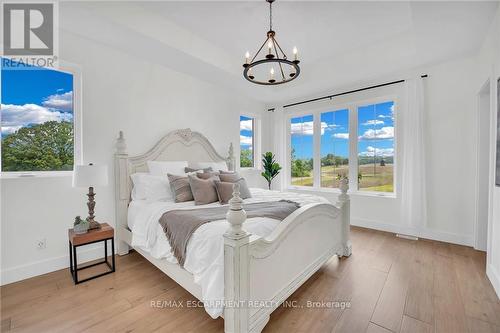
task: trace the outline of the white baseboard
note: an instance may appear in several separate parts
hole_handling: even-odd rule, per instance
[[[499,273],[493,265],[487,263],[486,268],[486,274],[490,281],[498,297],[500,298],[500,275]]]
[[[383,231],[399,234],[403,234],[428,239],[469,246],[473,246],[473,239],[472,235],[463,235],[429,229],[427,228],[420,229],[404,226],[382,223],[378,221],[363,219],[352,217],[351,220],[351,225],[373,229]]]
[[[1,270],[1,274],[0,285],[4,285],[40,275],[67,268],[69,267],[69,255],[65,255],[63,256],[56,257],[9,268]],[[104,249],[102,245],[96,247],[79,250],[77,255],[78,263],[79,264],[104,257]],[[67,276],[70,277],[69,271]],[[108,252],[110,255],[111,251]]]

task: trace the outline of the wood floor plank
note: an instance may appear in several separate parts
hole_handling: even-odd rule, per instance
[[[457,277],[459,283],[459,287],[464,303],[465,312],[467,316],[488,322],[493,324],[500,325],[500,307],[497,302],[491,302],[486,294],[484,285],[482,284],[481,277],[477,274],[475,270],[471,269],[474,265],[470,257],[459,255],[453,256],[453,261]]]
[[[362,332],[366,331],[386,279],[387,279],[387,273],[372,269],[363,267],[356,267],[353,273],[353,283],[355,286],[350,303],[350,307],[344,310],[337,325],[335,327],[334,332]]]
[[[392,265],[383,289],[372,317],[371,322],[395,332],[399,330],[405,306],[407,293],[413,270],[416,241],[398,239],[394,243],[398,245],[395,250],[398,255],[397,258]]]
[[[330,308],[326,307],[300,308],[280,307],[273,314],[263,332],[296,332],[301,333],[324,332],[367,332],[371,333],[426,332],[430,329],[434,332],[500,333],[500,328],[497,324],[500,302],[485,274],[485,254],[468,248],[437,242],[422,240],[415,242],[395,238],[392,234],[360,228],[352,228],[353,254],[350,258],[331,259],[288,299],[303,305],[317,301],[348,301],[350,308]],[[159,309],[151,306],[151,300],[195,300],[193,297],[136,252],[131,252],[128,256],[117,257],[117,269],[115,273],[75,286],[67,270],[62,270],[16,283],[0,287],[1,332],[151,332],[223,332],[224,323],[221,318],[214,320],[201,308],[180,307]],[[386,314],[379,309],[388,309]]]
[[[366,333],[391,333],[393,332],[382,327],[370,322],[366,331]]]
[[[497,326],[493,324],[491,324],[475,318],[467,317],[469,332],[474,333],[499,333],[500,331],[500,326]]]
[[[451,257],[452,255],[452,251],[449,243],[439,242],[440,241],[435,241],[434,243],[433,241],[435,255],[436,254],[447,257]]]
[[[1,319],[0,332],[7,332],[11,330],[11,318],[3,318]]]
[[[407,293],[404,314],[424,322],[431,324],[433,323],[433,273],[434,275],[433,266],[433,246],[432,242],[422,240],[424,241],[418,241],[415,247],[415,255],[413,263],[411,266],[411,275]]]
[[[429,324],[413,318],[405,315],[403,318],[400,332],[403,333],[430,333],[433,331],[433,327]]]
[[[468,328],[465,318],[465,311],[456,276],[452,258],[448,256],[443,256],[437,253],[434,257],[434,290],[433,297],[434,319],[434,328],[436,333],[457,332],[457,333],[468,332]]]

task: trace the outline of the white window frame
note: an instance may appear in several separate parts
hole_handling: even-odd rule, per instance
[[[51,70],[55,70],[73,75],[73,125],[74,147],[74,165],[82,164],[83,159],[82,152],[82,89],[82,72],[80,66],[60,60],[58,68],[45,68]],[[62,171],[58,171],[1,171],[0,173],[0,178],[4,179],[21,178],[33,178],[56,177],[72,177],[73,173],[73,170]],[[1,170],[1,153],[0,155],[0,170]]]
[[[241,167],[241,159],[240,161],[241,153],[241,142],[239,142],[238,167],[242,170],[262,170],[262,163],[260,158],[261,154],[261,116],[257,114],[245,112],[238,115],[254,119],[253,120],[253,128],[252,130],[253,134],[252,143],[253,163],[253,167]]]
[[[323,113],[348,109],[349,113],[349,181],[350,193],[356,195],[381,197],[396,198],[398,185],[397,178],[398,160],[397,162],[398,144],[398,131],[399,98],[398,94],[390,93],[392,94],[380,94],[380,96],[364,98],[352,98],[352,101],[338,103],[329,101],[318,106],[309,108],[305,107],[299,108],[286,113],[284,121],[286,140],[286,182],[288,190],[300,190],[322,192],[331,192],[340,194],[339,188],[329,188],[321,187],[321,114]],[[363,106],[382,103],[392,101],[395,107],[394,118],[394,124],[395,130],[394,141],[393,192],[365,191],[359,190],[358,185],[358,108]],[[291,128],[290,124],[292,118],[313,115],[313,125],[314,129],[313,140],[313,186],[299,186],[291,184]]]

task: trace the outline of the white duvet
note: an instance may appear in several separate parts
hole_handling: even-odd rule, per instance
[[[184,269],[193,274],[195,283],[200,284],[205,309],[212,318],[216,318],[223,314],[222,301],[224,297],[223,234],[229,228],[226,219],[201,225],[192,235],[187,247]],[[165,212],[176,209],[185,209],[202,208],[221,205],[217,203],[200,206],[195,206],[193,201],[181,203],[165,202],[132,201],[129,206],[128,217],[128,224],[132,232],[132,245],[150,253],[154,258],[164,259],[176,265],[177,261],[173,255],[168,241],[159,223],[159,219]],[[329,202],[324,198],[312,195],[273,191],[251,188],[252,198],[246,199],[245,203],[269,201],[277,201],[282,199],[293,200],[302,206],[309,203]],[[280,221],[268,218],[252,218],[245,221],[243,227],[249,233],[262,237],[268,236]]]

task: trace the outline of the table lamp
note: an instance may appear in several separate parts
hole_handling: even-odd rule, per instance
[[[96,203],[94,199],[95,196],[94,187],[101,186],[106,186],[108,183],[108,171],[106,165],[94,165],[91,163],[88,165],[76,165],[74,169],[73,176],[73,187],[88,187],[89,191],[87,195],[88,196],[88,200],[87,204],[89,212],[89,216],[87,217],[87,221],[89,221],[89,229],[100,229],[100,225],[95,219],[94,210]]]

